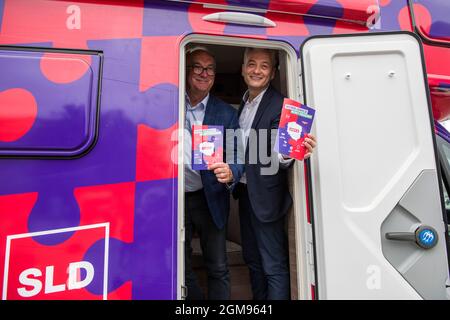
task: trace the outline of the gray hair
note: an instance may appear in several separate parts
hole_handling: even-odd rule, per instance
[[[190,60],[195,53],[198,52],[204,52],[210,56],[214,61],[214,67],[216,67],[216,62],[215,55],[206,47],[197,45],[186,49],[186,60],[188,63],[189,65]]]
[[[272,64],[272,67],[276,69],[278,68],[278,53],[276,50],[272,49],[264,48],[260,48],[248,47],[245,49],[244,56],[244,66],[248,61],[248,55],[253,52],[263,52],[268,53]]]

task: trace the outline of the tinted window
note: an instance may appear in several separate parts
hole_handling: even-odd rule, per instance
[[[101,54],[97,52],[74,52],[70,51],[27,48],[0,47],[0,69],[2,73],[0,80],[0,156],[18,156],[71,157],[81,155],[92,146],[96,139],[100,72],[101,68]]]

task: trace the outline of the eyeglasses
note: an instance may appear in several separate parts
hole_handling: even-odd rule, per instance
[[[192,68],[193,72],[198,75],[200,75],[202,74],[205,69],[207,74],[209,76],[211,76],[215,75],[215,69],[213,66],[203,67],[199,65],[191,65],[187,67],[190,68]]]

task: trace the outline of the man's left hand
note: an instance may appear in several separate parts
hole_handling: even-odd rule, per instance
[[[317,145],[316,138],[315,136],[311,134],[307,134],[303,143],[307,150],[307,152],[305,155],[304,159],[306,159],[310,157],[313,152],[313,150],[316,146]]]
[[[232,182],[234,178],[231,170],[228,164],[227,163],[219,162],[221,163],[216,163],[208,165],[208,170],[212,170],[216,176],[217,180],[222,183],[228,183]]]

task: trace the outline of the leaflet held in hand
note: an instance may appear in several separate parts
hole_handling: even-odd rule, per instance
[[[310,132],[315,113],[315,110],[294,100],[285,98],[283,104],[275,147],[274,149],[279,153],[294,159],[303,160],[307,150],[302,144],[306,136]]]
[[[219,162],[223,162],[223,152],[224,128],[223,126],[201,125],[192,125],[192,170],[207,170],[207,165]]]

